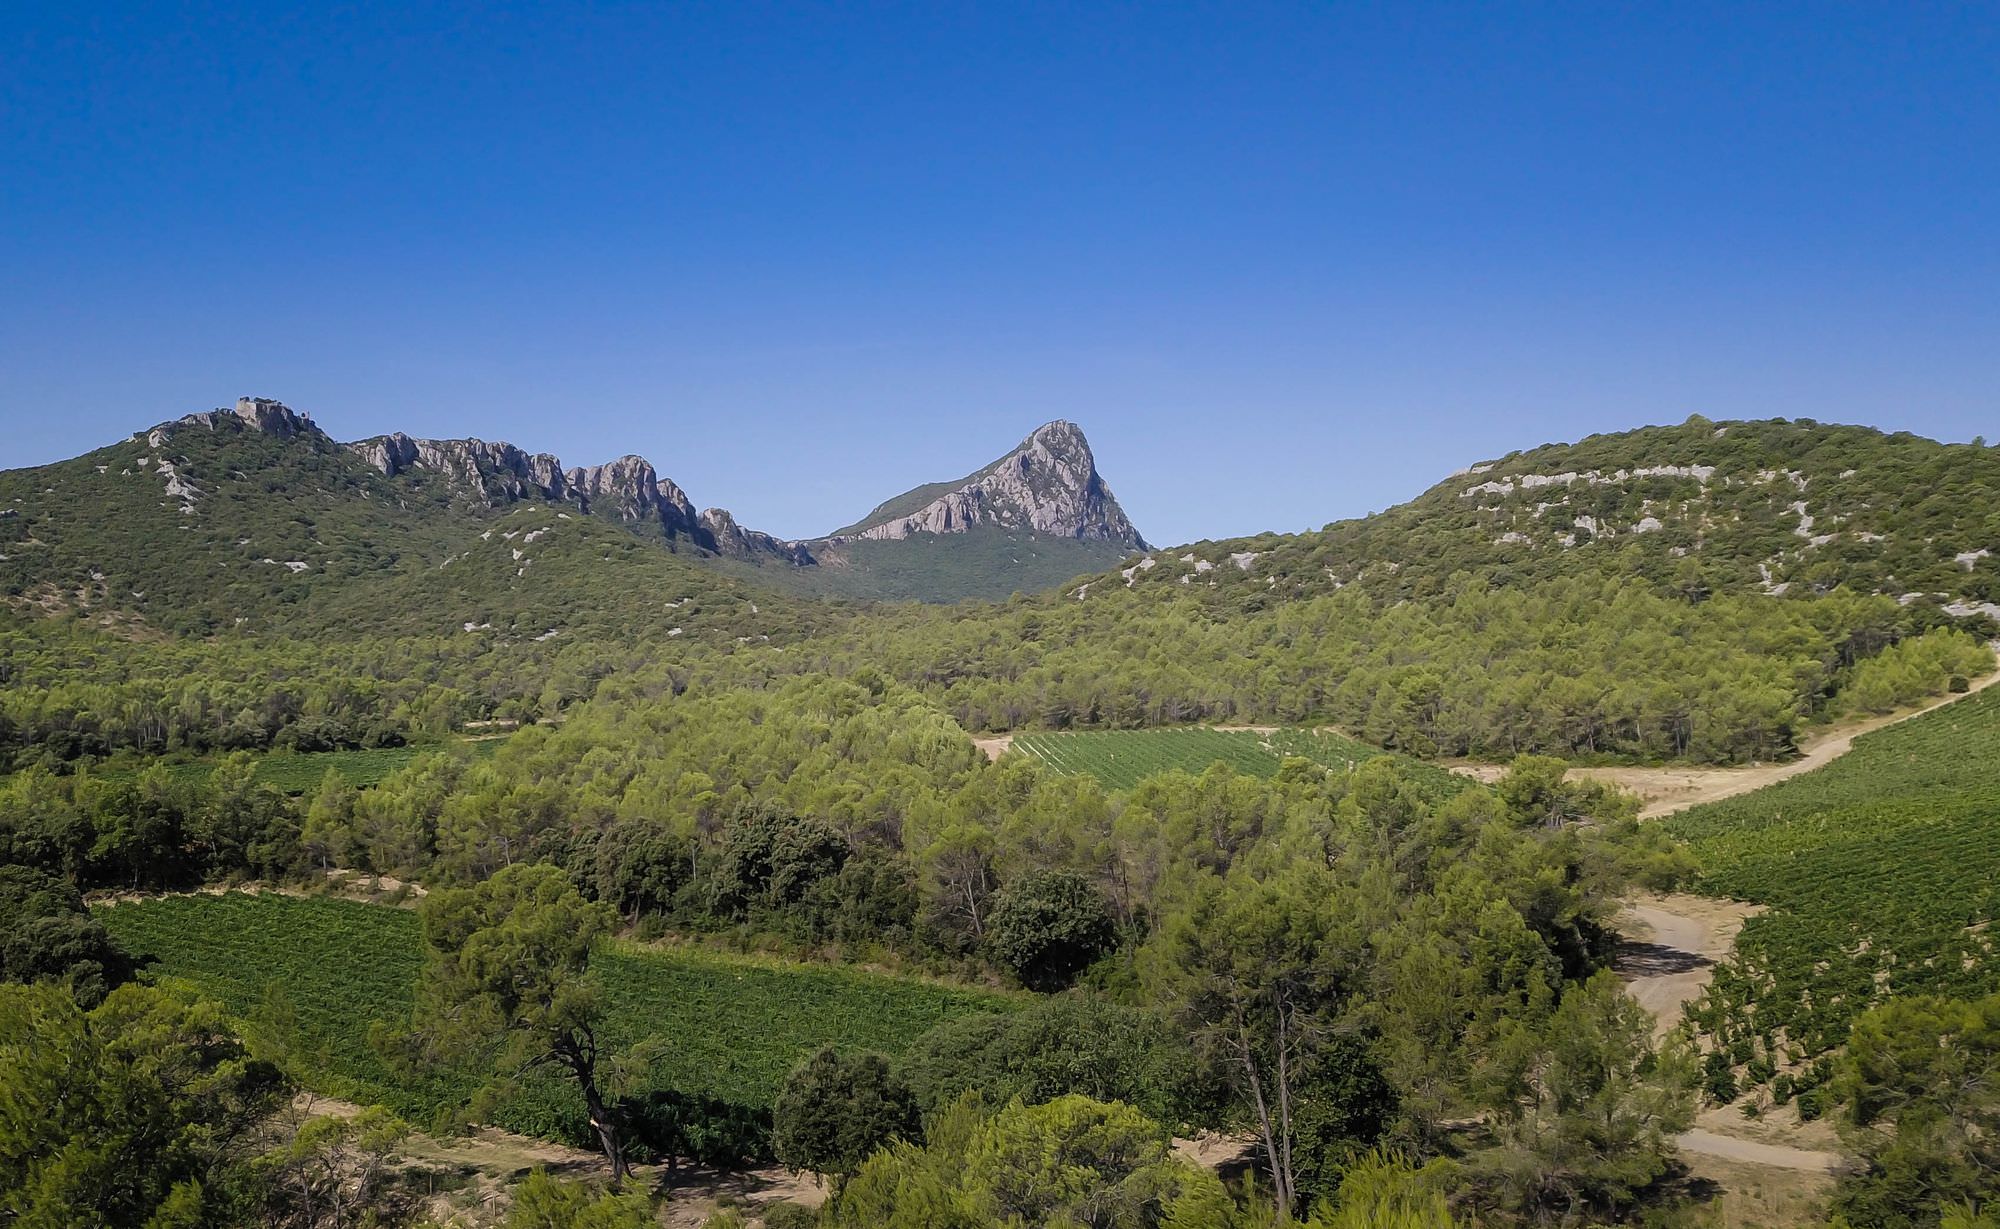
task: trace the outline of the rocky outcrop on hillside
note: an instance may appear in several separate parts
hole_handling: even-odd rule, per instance
[[[762,532],[741,527],[730,512],[720,508],[709,508],[700,513],[699,522],[702,529],[713,543],[713,549],[720,554],[732,557],[753,559],[763,557],[779,559],[801,566],[809,566],[817,561],[804,543],[786,541]]]
[[[530,454],[510,444],[472,439],[436,440],[415,439],[400,432],[352,443],[346,446],[391,479],[413,471],[440,475],[457,490],[476,497],[490,507],[531,498],[571,501],[572,491],[559,459],[549,454]]]
[[[631,454],[601,465],[565,468],[558,457],[544,453],[530,454],[509,443],[473,439],[425,440],[394,433],[352,443],[346,446],[387,477],[437,476],[459,493],[492,507],[533,499],[574,505],[581,511],[658,532],[664,539],[718,554],[747,558],[771,556],[810,562],[810,553],[766,534],[740,528],[726,512],[698,514],[686,493],[643,458]]]
[[[178,419],[158,425],[143,435],[151,447],[160,448],[175,431],[198,428],[213,431],[225,429],[252,430],[287,438],[301,435],[324,436],[307,415],[295,411],[278,401],[264,398],[240,397],[233,409],[222,408],[185,415]]]
[[[399,488],[375,492],[399,499],[412,494],[488,510],[539,500],[620,523],[679,549],[793,569],[828,564],[847,572],[883,565],[887,556],[863,556],[852,544],[990,531],[1095,547],[1115,559],[1118,548],[1137,550],[1147,546],[1098,473],[1088,441],[1076,425],[1059,420],[1040,427],[1004,456],[962,480],[919,487],[881,505],[857,525],[809,542],[790,541],[744,527],[724,508],[697,509],[685,491],[636,454],[588,467],[565,466],[559,457],[479,438],[425,439],[398,432],[337,444],[306,416],[273,399],[243,397],[233,407],[188,415],[136,436],[162,453],[153,459],[184,515],[197,511],[206,488],[164,444],[176,431],[250,432],[307,442],[315,449],[346,452]],[[964,580],[948,576],[932,588],[912,581],[904,588],[925,598],[963,596]],[[976,568],[989,578],[1019,573],[1022,557],[1011,556]],[[1076,560],[1065,554],[1063,565],[1099,566],[1109,559]],[[927,578],[936,563],[912,565]]]
[[[1147,546],[1097,471],[1088,441],[1078,426],[1060,419],[1040,427],[1011,452],[950,489],[921,488],[878,507],[868,518],[832,536],[836,539],[900,540],[916,534],[958,534],[978,526],[993,526],[1057,538],[1113,542],[1138,550]]]

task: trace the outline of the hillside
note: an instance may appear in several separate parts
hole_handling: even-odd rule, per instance
[[[282,404],[246,399],[234,410],[188,415],[64,463],[0,473],[0,594],[18,613],[81,615],[132,634],[207,636],[238,630],[265,634],[438,635],[459,631],[530,637],[595,632],[771,635],[798,614],[782,598],[757,600],[754,590],[597,517],[526,499],[487,507],[452,484],[397,483]]]
[[[697,510],[686,493],[643,458],[630,455],[595,466],[567,466],[557,457],[474,438],[430,440],[394,433],[341,445],[306,416],[276,401],[244,397],[233,407],[182,416],[71,461],[0,473],[0,591],[20,610],[71,611],[197,636],[234,628],[357,626],[428,634],[465,622],[541,632],[586,623],[640,629],[688,624],[664,615],[695,595],[781,589],[817,596],[943,601],[1031,592],[1110,565],[1143,542],[1105,488],[1080,430],[1054,423],[898,524],[803,544],[742,527],[724,508]]]
[[[1578,576],[1636,576],[1658,590],[1697,599],[1720,592],[1804,596],[1842,585],[1964,615],[2000,616],[2000,449],[1800,420],[1716,423],[1697,417],[1678,425],[1591,436],[1574,444],[1549,444],[1473,465],[1402,505],[1314,532],[1199,543],[1093,579],[1084,596],[1099,596],[1111,587],[1154,588],[1189,584],[1231,606],[1256,606],[1359,587],[1383,599],[1435,596],[1461,575],[1508,587]]]

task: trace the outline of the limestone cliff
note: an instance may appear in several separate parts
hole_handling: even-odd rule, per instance
[[[959,482],[919,487],[877,507],[868,517],[828,536],[832,539],[900,540],[916,534],[951,534],[991,526],[1055,538],[1110,542],[1141,550],[1147,546],[1097,471],[1088,441],[1076,424],[1058,420],[1040,427],[1005,456]]]

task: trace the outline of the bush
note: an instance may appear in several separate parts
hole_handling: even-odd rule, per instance
[[[914,1096],[881,1055],[868,1053],[844,1059],[831,1047],[822,1048],[794,1069],[774,1104],[772,1142],[775,1155],[783,1165],[839,1178],[854,1172],[869,1155],[893,1140],[919,1138],[920,1121]]]
[[[1209,1088],[1199,1087],[1186,1041],[1153,1011],[1091,999],[1059,995],[1017,1012],[968,1016],[939,1025],[920,1037],[905,1055],[900,1068],[926,1114],[941,1112],[968,1092],[976,1092],[987,1105],[1003,1105],[1015,1099],[1034,1105],[1073,1093],[1133,1105],[1160,1122],[1217,1125],[1222,1117]]]
[[[995,958],[1031,989],[1046,992],[1067,988],[1080,972],[1110,950],[1117,934],[1103,893],[1085,877],[1071,872],[1038,872],[1010,882],[997,893],[987,929],[987,943]]]
[[[814,1209],[795,1203],[787,1201],[768,1205],[762,1212],[762,1229],[811,1229],[818,1224],[818,1215]]]
[[[627,1129],[633,1152],[676,1166],[683,1159],[697,1165],[727,1170],[772,1157],[769,1114],[756,1108],[673,1090],[655,1090],[621,1100],[616,1108]]]

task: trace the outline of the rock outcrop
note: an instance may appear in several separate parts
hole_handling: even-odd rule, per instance
[[[304,435],[324,436],[307,415],[294,411],[277,400],[240,396],[233,409],[222,408],[185,415],[178,419],[160,424],[143,435],[151,446],[160,448],[175,431],[198,428],[214,431],[226,429],[252,430],[287,438]]]
[[[740,528],[725,511],[698,514],[686,493],[642,457],[628,455],[598,466],[564,468],[559,458],[545,453],[530,454],[509,443],[473,439],[425,440],[394,433],[352,443],[346,446],[387,477],[437,476],[459,493],[490,507],[528,500],[572,504],[584,513],[605,517],[708,552],[748,558],[774,556],[809,564],[810,552],[772,536]]]
[[[901,540],[916,534],[952,534],[984,526],[1024,531],[1047,537],[1112,542],[1134,549],[1146,549],[1146,542],[1129,520],[1097,471],[1088,441],[1078,426],[1060,419],[1038,428],[1016,448],[987,467],[941,493],[934,487],[920,488],[882,505],[855,525],[831,535],[831,539]]]
[[[712,548],[721,555],[753,559],[763,557],[776,558],[801,566],[809,566],[817,561],[804,543],[786,541],[762,532],[741,527],[730,512],[720,508],[711,508],[700,512],[699,523],[713,544]]]

